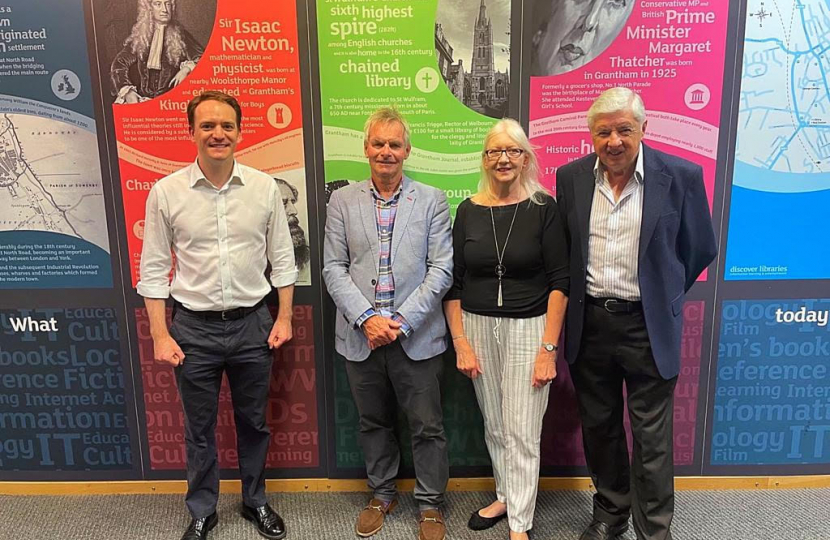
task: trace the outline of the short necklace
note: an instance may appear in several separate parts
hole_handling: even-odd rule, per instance
[[[506,268],[503,263],[503,258],[515,220],[519,204],[517,202],[516,205],[509,229],[503,246],[500,250],[498,243],[495,223],[492,206],[489,207],[491,218],[491,222],[493,229],[497,259],[498,263],[495,268],[495,273],[498,279],[498,286],[497,307],[503,307],[502,288],[502,279],[506,272]]]

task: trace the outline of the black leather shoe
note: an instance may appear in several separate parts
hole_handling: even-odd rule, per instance
[[[507,516],[506,512],[498,516],[492,517],[485,517],[480,514],[481,508],[473,512],[468,522],[468,528],[475,531],[479,531],[488,529],[492,527]]]
[[[209,516],[197,519],[193,519],[181,539],[182,540],[206,540],[209,532],[218,524],[218,517],[216,511]]]
[[[283,520],[267,503],[257,508],[252,508],[243,504],[241,513],[243,517],[255,523],[260,535],[271,540],[280,540],[286,537],[286,528]]]
[[[579,540],[615,540],[618,536],[623,534],[628,530],[629,526],[627,521],[617,526],[613,526],[598,520],[594,519],[590,524],[583,532],[579,538]]]

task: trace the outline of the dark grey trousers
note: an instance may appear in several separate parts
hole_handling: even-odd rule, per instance
[[[443,423],[440,387],[440,381],[443,365],[441,355],[426,360],[414,361],[407,357],[398,340],[375,350],[362,362],[345,361],[346,372],[359,415],[359,441],[365,458],[369,485],[378,499],[391,502],[397,495],[395,482],[400,462],[400,452],[395,433],[396,410],[399,405],[408,418],[416,477],[414,496],[421,510],[435,508],[442,503],[449,475],[447,446]]]
[[[184,412],[188,488],[185,500],[189,511],[194,519],[208,516],[215,511],[218,499],[220,475],[215,436],[219,393],[223,373],[227,374],[233,402],[243,501],[247,506],[256,507],[266,504],[264,468],[269,444],[270,432],[266,422],[266,410],[273,355],[267,345],[267,339],[274,321],[264,303],[258,310],[241,319],[230,321],[214,321],[180,310],[176,311],[170,332],[185,354],[184,363],[174,369]]]
[[[603,307],[585,303],[585,322],[579,355],[570,370],[575,387],[582,423],[583,440],[587,464],[597,492],[594,498],[593,517],[613,526],[626,522],[630,512],[638,540],[671,540],[670,526],[674,510],[673,442],[673,393],[677,378],[663,379],[658,372],[652,353],[642,312],[628,313],[608,313]],[[623,419],[624,406],[623,381],[626,389],[628,410],[633,438],[633,454],[630,465]]]

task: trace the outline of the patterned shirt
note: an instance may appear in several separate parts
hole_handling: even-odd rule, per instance
[[[392,271],[392,238],[396,215],[402,189],[402,183],[389,200],[384,199],[371,184],[370,188],[375,208],[379,253],[378,276],[375,287],[375,306],[366,311],[357,321],[357,325],[361,326],[367,319],[374,315],[386,317],[401,323],[401,331],[408,337],[411,333],[412,329],[404,318],[399,313],[394,312],[395,290],[394,277]]]
[[[595,165],[595,190],[590,216],[589,242],[586,286],[587,294],[596,298],[611,297],[632,301],[641,300],[639,284],[639,242],[643,208],[644,180],[643,149],[641,144],[633,175],[624,188],[618,200],[615,200],[614,193],[598,158]]]

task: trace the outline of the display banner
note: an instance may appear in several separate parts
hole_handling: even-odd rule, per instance
[[[98,123],[95,117],[84,23],[83,0],[11,0],[0,6],[0,210],[0,289],[108,288],[112,286],[110,251],[98,141]]]
[[[317,0],[317,9],[325,180],[332,188],[367,179],[369,175],[368,163],[363,151],[364,124],[370,114],[381,106],[394,105],[405,117],[410,125],[412,153],[404,165],[404,172],[415,180],[446,190],[452,212],[462,200],[474,193],[479,179],[483,138],[495,120],[507,115],[510,102],[510,36],[511,2],[507,0],[392,0],[384,2],[345,0],[334,3],[324,0]]]
[[[674,463],[678,466],[692,466],[695,462],[697,419],[702,343],[705,315],[705,303],[701,301],[690,301],[685,303],[683,313],[684,320],[681,344],[681,368],[674,394]],[[585,465],[579,412],[572,380],[566,362],[560,357],[557,366],[557,377],[551,384],[549,407],[545,417],[541,443],[542,467],[572,467]],[[630,450],[632,442],[629,418],[626,410],[624,419]]]
[[[645,102],[647,125],[644,143],[692,161],[703,167],[704,178],[711,209],[713,200],[721,107],[729,3],[720,1],[683,2],[661,1],[600,2],[571,0],[533,0],[531,24],[524,29],[532,35],[529,133],[532,141],[539,149],[540,164],[546,186],[553,188],[556,168],[594,151],[586,119],[587,109],[601,92],[611,87],[626,86],[639,93]]]
[[[828,82],[826,37],[830,31],[826,2],[822,0],[774,1],[748,0],[747,6],[734,167],[733,171],[724,278],[730,280],[830,279],[830,250],[816,248],[827,244],[824,228],[816,225],[824,220],[830,201],[830,148],[826,142],[830,125],[830,86]]]
[[[239,99],[242,110],[241,137],[236,154],[238,161],[272,175],[282,191],[300,270],[299,285],[311,283],[304,147],[296,4],[290,1],[262,2],[255,0],[183,0],[160,2],[125,0],[94,0],[96,37],[101,54],[99,65],[114,123],[133,286],[136,282],[141,249],[146,198],[155,181],[191,163],[197,156],[185,113],[188,101],[205,90],[221,90]],[[130,24],[122,22],[126,12]]]
[[[266,461],[267,468],[314,468],[319,466],[318,413],[314,353],[313,308],[308,305],[295,305],[293,312],[293,340],[275,352],[266,415],[271,434],[271,442]],[[187,467],[184,437],[184,419],[173,367],[153,361],[153,343],[149,331],[149,323],[145,309],[136,310],[137,329],[144,397],[150,468],[155,471],[182,471]],[[220,467],[224,469],[238,468],[236,433],[230,390],[224,377],[219,396],[216,437]]]
[[[790,300],[732,300],[723,302],[719,341],[709,461],[711,465],[767,465],[830,464],[830,325],[830,299],[794,299]]]
[[[132,471],[134,458],[131,446],[129,416],[135,411],[126,398],[127,385],[121,352],[119,325],[114,310],[109,308],[79,308],[71,309],[0,310],[0,479],[6,471]]]

